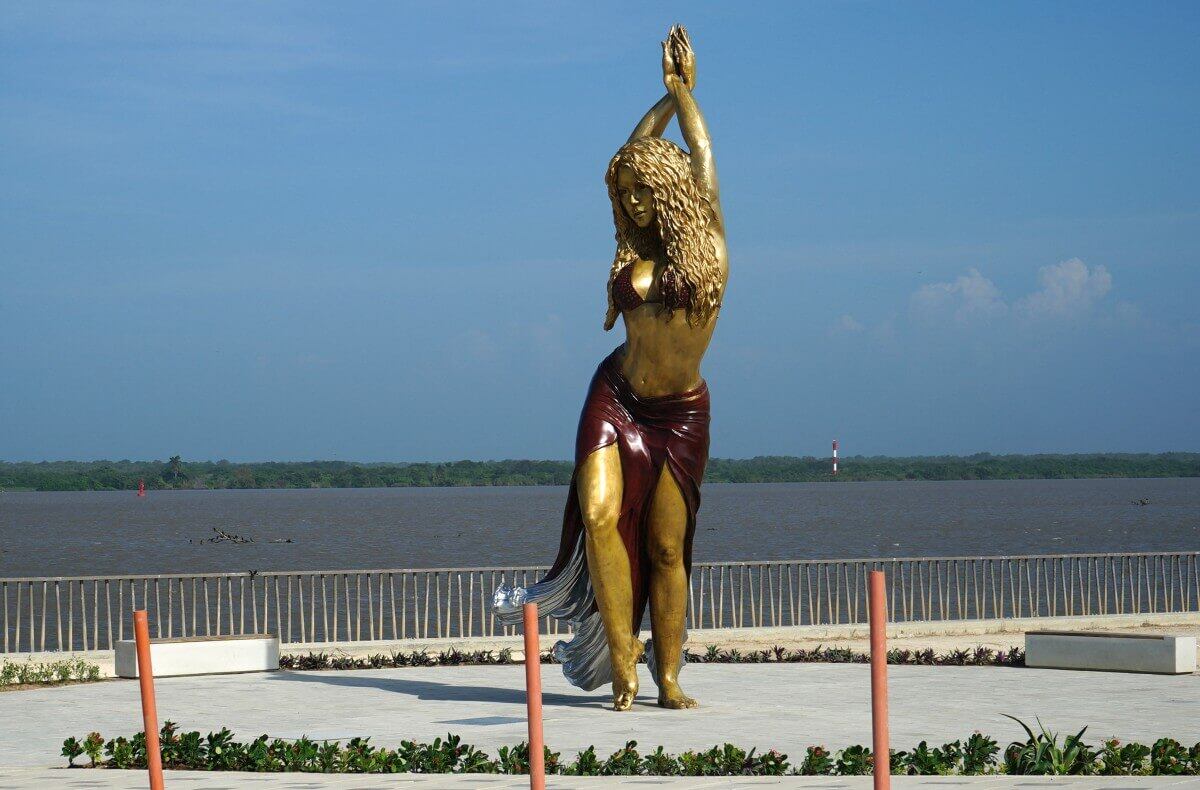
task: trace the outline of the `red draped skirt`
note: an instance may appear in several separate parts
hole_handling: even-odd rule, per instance
[[[591,453],[615,443],[618,447],[623,479],[623,494],[618,529],[628,554],[633,594],[632,620],[634,633],[638,632],[648,599],[650,566],[647,551],[647,520],[653,494],[665,464],[676,483],[687,507],[687,525],[683,549],[684,564],[690,576],[693,539],[700,500],[700,486],[708,457],[710,414],[710,398],[705,382],[685,393],[661,397],[639,397],[620,371],[623,345],[610,354],[599,366],[591,382],[579,422],[575,452],[576,476],[580,465]],[[584,530],[575,477],[573,476],[565,509],[559,550],[555,563],[542,581],[554,579],[569,563]]]

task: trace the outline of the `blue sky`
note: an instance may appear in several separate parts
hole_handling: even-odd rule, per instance
[[[662,94],[657,42],[674,20],[689,25],[698,56],[698,96],[713,131],[729,234],[732,280],[704,373],[714,394],[713,455],[824,454],[835,436],[846,454],[1200,450],[1200,189],[1200,6],[1194,3],[446,4],[11,3],[0,14],[0,459],[135,458],[435,460],[571,456],[575,423],[591,370],[623,335],[603,332],[604,287],[614,245],[603,168],[643,111]]]

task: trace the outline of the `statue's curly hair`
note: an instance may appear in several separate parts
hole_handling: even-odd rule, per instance
[[[642,137],[628,142],[620,148],[609,163],[605,178],[613,210],[617,247],[608,282],[608,310],[604,325],[605,330],[611,329],[619,313],[612,296],[613,281],[620,270],[637,259],[654,260],[665,256],[667,267],[659,282],[668,321],[674,313],[671,304],[685,303],[688,323],[693,326],[705,326],[720,305],[722,285],[716,245],[710,227],[714,212],[707,198],[702,194],[693,177],[688,156],[677,144],[658,137]],[[651,228],[639,228],[627,215],[618,196],[617,171],[623,164],[631,167],[640,181],[652,188],[655,220]]]

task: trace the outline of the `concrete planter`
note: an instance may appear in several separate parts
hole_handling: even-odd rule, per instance
[[[1082,632],[1036,631],[1026,633],[1026,665],[1030,667],[1114,671],[1163,674],[1189,674],[1196,671],[1196,638],[1191,636],[1124,634],[1117,632]]]
[[[266,634],[214,637],[195,637],[151,640],[151,661],[154,677],[272,671],[278,670],[280,650],[278,637]],[[124,678],[138,678],[135,641],[122,639],[115,647],[115,675]]]

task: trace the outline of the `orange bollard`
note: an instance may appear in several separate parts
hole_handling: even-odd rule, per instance
[[[138,673],[140,688],[146,745],[150,790],[163,790],[164,783],[154,689],[150,650],[150,641],[147,614],[146,610],[135,610],[134,615],[134,626]]]
[[[874,790],[890,790],[890,755],[888,729],[887,655],[886,636],[887,614],[884,571],[870,571],[869,576],[869,601],[872,725]]]
[[[536,603],[525,603],[523,608],[524,620],[524,643],[527,695],[530,781],[531,790],[545,790],[545,771],[543,738],[540,651],[538,632],[538,608]]]

